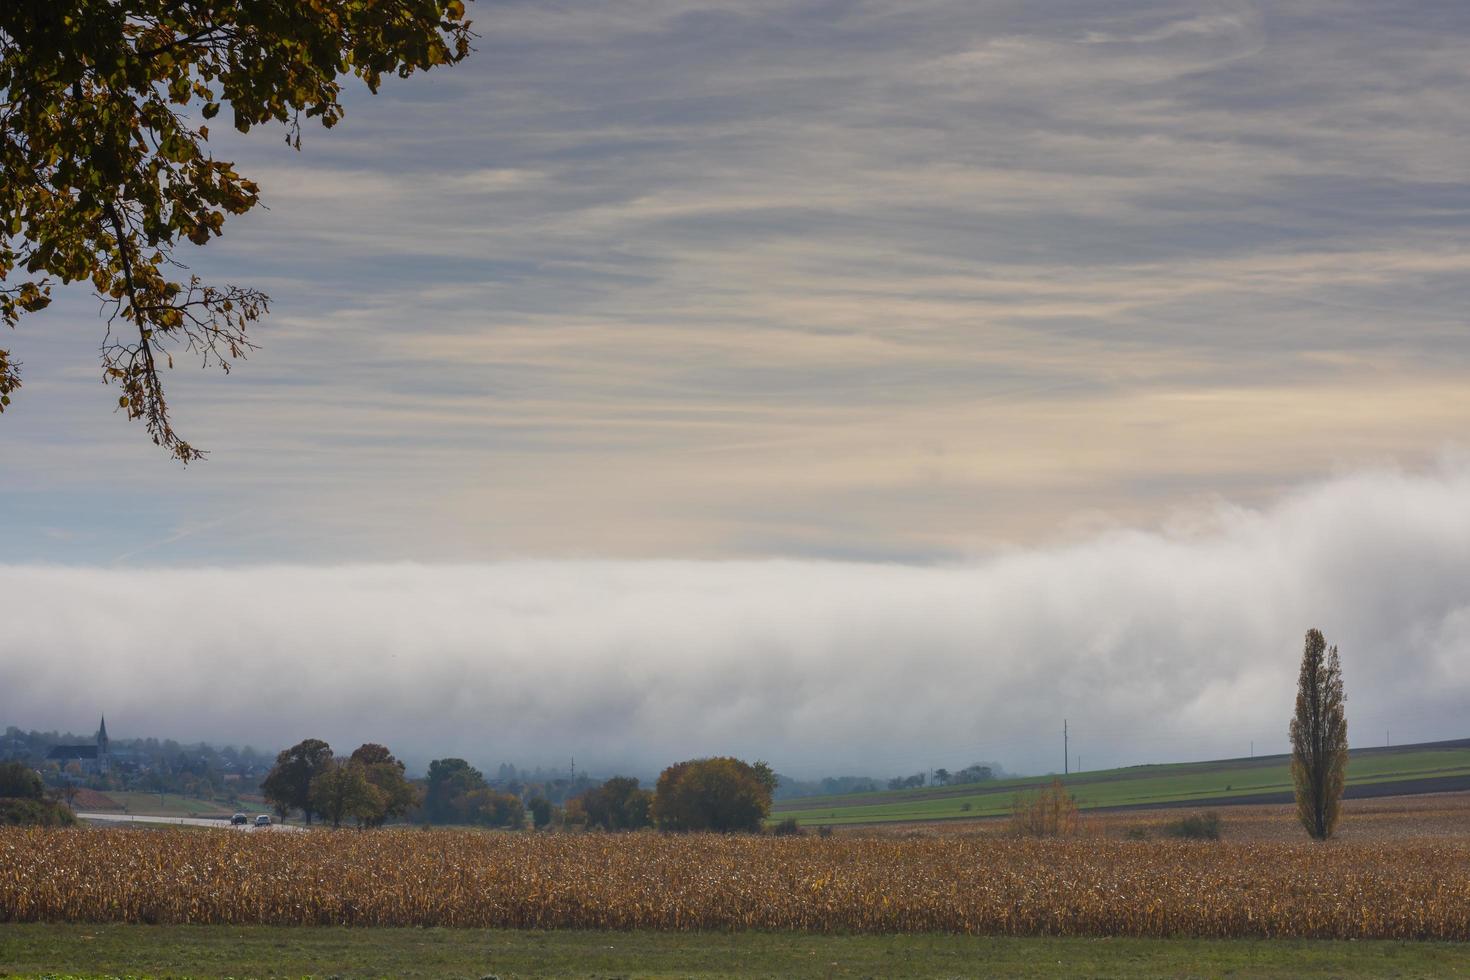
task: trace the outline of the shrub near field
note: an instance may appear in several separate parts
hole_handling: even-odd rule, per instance
[[[1347,845],[955,838],[783,838],[707,835],[544,835],[407,831],[240,834],[157,831],[13,829],[0,831],[0,914],[19,921],[652,929],[760,929],[835,932],[944,932],[1033,935],[1470,939],[1470,845],[1462,843]]]

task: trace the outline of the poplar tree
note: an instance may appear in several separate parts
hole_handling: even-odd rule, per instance
[[[1292,750],[1292,770],[1298,818],[1311,837],[1324,841],[1332,835],[1338,823],[1348,755],[1347,730],[1344,709],[1345,700],[1337,647],[1327,648],[1322,632],[1312,629],[1307,632],[1300,669],[1295,711],[1290,727]]]

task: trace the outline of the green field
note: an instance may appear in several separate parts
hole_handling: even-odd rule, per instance
[[[227,816],[235,812],[257,813],[270,811],[257,804],[241,803],[233,806],[225,802],[207,800],[170,793],[162,795],[157,793],[117,791],[105,793],[124,807],[125,812],[142,815],[196,817]]]
[[[1283,755],[1262,758],[1130,767],[1069,775],[1061,778],[1084,809],[1171,804],[1183,801],[1209,803],[1261,795],[1290,793],[1292,789],[1288,759]],[[1052,776],[1004,780],[953,787],[930,787],[873,794],[807,798],[778,802],[771,817],[776,820],[793,818],[803,825],[842,825],[970,819],[1008,815],[1016,794],[1049,782]],[[1354,750],[1348,769],[1348,787],[1401,785],[1406,792],[1421,792],[1423,780],[1458,777],[1470,780],[1470,746],[1452,744]]]
[[[1470,946],[1443,943],[1011,938],[944,935],[852,936],[788,933],[698,933],[230,927],[172,926],[0,925],[0,976],[97,976],[538,977],[870,977],[874,976],[1143,977],[1249,976],[1254,977],[1470,977]]]

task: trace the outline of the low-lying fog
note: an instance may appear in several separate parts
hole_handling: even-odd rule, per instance
[[[1060,769],[1063,718],[1084,767],[1231,755],[1283,751],[1303,631],[1317,625],[1341,648],[1353,744],[1470,736],[1470,466],[1461,461],[1421,475],[1387,470],[1346,475],[1298,491],[1259,511],[1222,506],[1155,531],[1112,531],[1086,541],[933,567],[804,561],[534,561],[455,565],[121,569],[0,565],[0,724],[89,731],[102,711],[114,736],[152,735],[279,748],[307,736],[322,736],[344,751],[367,740],[382,741],[416,764],[451,753],[490,767],[502,761],[648,772],[677,759],[714,752],[764,758],[791,775],[903,772],[993,758],[1014,772]]]

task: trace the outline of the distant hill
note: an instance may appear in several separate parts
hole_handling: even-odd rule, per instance
[[[1289,802],[1294,798],[1287,754],[1174,764],[1136,766],[1059,776],[1085,810],[1109,810],[1207,804],[1214,806]],[[1001,779],[984,783],[779,801],[772,810],[773,819],[793,818],[804,825],[841,825],[963,820],[1009,815],[1015,795],[1051,781],[1053,776]],[[1351,751],[1345,795],[1349,798],[1470,790],[1470,738],[1399,746],[1355,749]]]

